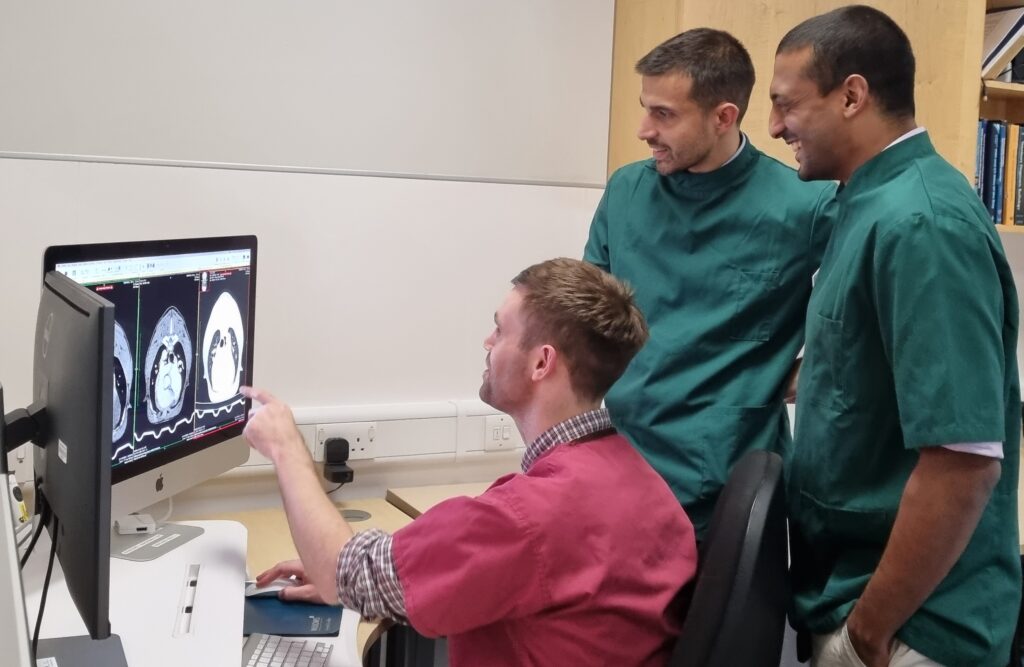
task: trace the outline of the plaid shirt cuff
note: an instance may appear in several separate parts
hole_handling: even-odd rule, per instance
[[[357,533],[339,553],[337,569],[337,590],[340,601],[346,608],[357,610],[363,618],[388,618],[407,624],[404,596],[392,555],[392,535],[378,529]]]

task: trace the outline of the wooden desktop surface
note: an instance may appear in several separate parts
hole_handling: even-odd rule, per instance
[[[225,513],[201,517],[188,517],[198,519],[216,519],[236,521],[244,525],[248,532],[247,566],[249,573],[253,577],[281,561],[297,558],[297,553],[292,540],[283,508],[266,509]],[[393,533],[411,521],[409,517],[383,498],[370,498],[335,503],[340,510],[360,510],[371,514],[367,520],[349,522],[357,533],[376,527]],[[387,628],[385,622],[361,620],[357,634],[358,645],[364,657],[372,645]]]
[[[410,517],[415,518],[439,503],[450,498],[461,496],[478,496],[491,486],[492,482],[476,482],[456,484],[396,488],[387,490],[386,500]]]

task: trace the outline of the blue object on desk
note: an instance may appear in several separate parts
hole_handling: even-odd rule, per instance
[[[256,633],[290,636],[338,636],[343,608],[339,606],[334,606],[301,602],[287,602],[275,597],[250,597],[245,600],[244,612],[243,635],[247,636]]]

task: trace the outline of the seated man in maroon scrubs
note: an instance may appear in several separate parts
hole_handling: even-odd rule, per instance
[[[275,464],[291,532],[301,560],[280,564],[257,578],[260,586],[279,576],[297,575],[304,584],[285,590],[284,598],[338,601],[368,617],[386,617],[405,622],[427,637],[448,636],[451,665],[664,665],[679,630],[678,592],[695,575],[696,549],[692,525],[665,482],[612,426],[601,399],[648,337],[646,325],[628,287],[592,265],[572,259],[555,259],[529,267],[512,280],[513,287],[495,315],[495,329],[483,343],[487,353],[480,398],[512,417],[528,445],[520,472],[502,477],[478,498],[456,497],[436,506],[393,535],[375,529],[355,535],[321,489],[314,465],[288,407],[263,390],[244,390],[260,404],[244,432],[252,445]]]

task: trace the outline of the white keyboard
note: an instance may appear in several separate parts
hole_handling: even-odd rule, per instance
[[[254,634],[249,636],[243,647],[241,667],[323,667],[327,665],[333,646],[326,643],[313,640],[293,639],[272,635]]]

